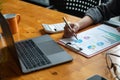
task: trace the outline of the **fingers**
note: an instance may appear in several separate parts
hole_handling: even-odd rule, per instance
[[[64,30],[64,35],[63,36],[64,38],[68,38],[74,35],[74,31],[76,33],[79,29],[78,25],[79,26],[77,23],[69,23],[72,29],[72,33],[71,30],[67,27],[69,26],[65,25]]]
[[[69,28],[65,26],[64,29],[64,33],[63,37],[65,38],[69,38],[69,37],[73,36],[73,34]]]
[[[120,27],[117,28],[118,32],[120,32]]]
[[[73,30],[74,32],[78,32],[80,28],[79,24],[78,23],[74,23],[73,26]]]

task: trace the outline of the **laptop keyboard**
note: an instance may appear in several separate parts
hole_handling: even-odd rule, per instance
[[[52,63],[50,61],[46,56],[47,55],[44,55],[40,49],[39,49],[37,45],[36,47],[36,44],[31,40],[26,40],[28,41],[19,42],[15,44],[19,53],[20,54],[18,54],[21,60],[27,69],[30,69],[36,67],[42,66],[48,64]]]

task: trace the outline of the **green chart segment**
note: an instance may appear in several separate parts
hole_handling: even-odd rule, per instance
[[[108,34],[109,35],[104,35],[103,37],[108,40],[111,44],[116,42],[120,41],[120,35],[115,34],[111,32],[104,30],[100,28],[97,28],[100,30]]]

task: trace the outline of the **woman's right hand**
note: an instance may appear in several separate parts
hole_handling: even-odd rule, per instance
[[[78,23],[77,22],[75,23],[69,23],[72,29],[72,32],[69,28],[68,25],[65,25],[64,29],[64,33],[63,37],[66,38],[72,37],[74,34],[75,33],[79,31],[80,27]]]
[[[64,28],[64,33],[63,38],[69,38],[73,36],[75,32],[76,34],[79,30],[89,26],[89,25],[93,24],[94,21],[90,18],[92,17],[86,16],[84,16],[80,21],[72,23],[69,23],[72,29],[72,32],[66,24]]]
[[[120,32],[120,27],[117,28],[118,32]]]

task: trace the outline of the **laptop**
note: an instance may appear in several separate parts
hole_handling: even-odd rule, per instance
[[[59,64],[71,61],[73,60],[72,56],[70,55],[62,48],[48,35],[43,35],[39,37],[34,38],[25,40],[18,42],[15,43],[11,32],[9,28],[9,26],[7,22],[3,16],[1,12],[0,15],[0,23],[3,34],[4,37],[8,48],[8,50],[10,50],[11,55],[13,55],[16,60],[17,58],[17,62],[19,63],[21,70],[23,73],[27,73],[42,69],[46,68]]]

